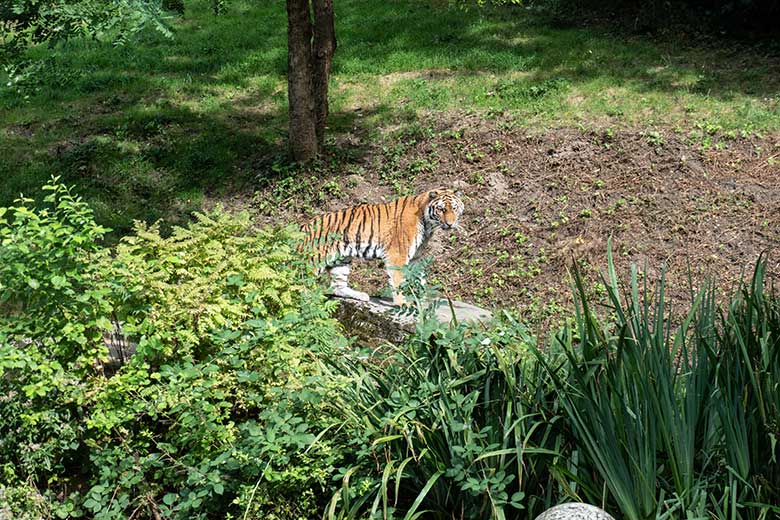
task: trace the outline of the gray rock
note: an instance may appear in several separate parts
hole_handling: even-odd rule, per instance
[[[345,328],[348,334],[356,337],[360,340],[371,345],[387,341],[394,343],[402,342],[408,335],[414,332],[416,321],[415,315],[399,313],[399,309],[393,305],[391,300],[373,297],[368,302],[346,298],[337,298],[340,303],[336,316]],[[454,320],[458,322],[485,322],[492,319],[492,314],[486,310],[464,302],[454,301],[440,300],[436,312],[437,317],[441,323],[450,323]]]
[[[122,324],[118,322],[113,322],[114,327],[112,331],[104,332],[103,337],[104,342],[108,348],[108,361],[105,365],[105,368],[112,373],[119,369],[119,367],[128,361],[136,351],[137,347],[137,343],[126,336],[122,328]]]
[[[482,323],[490,321],[493,317],[492,313],[487,310],[465,302],[457,301],[451,301],[452,307],[450,307],[450,303],[446,300],[440,300],[440,304],[437,309],[437,316],[440,322],[445,323],[450,323],[453,319],[453,311],[456,322],[473,323]]]
[[[614,518],[603,510],[595,506],[583,503],[566,503],[549,509],[537,517],[536,520],[614,520]]]
[[[400,343],[415,330],[416,316],[400,313],[390,299],[372,298],[367,302],[346,298],[337,298],[340,302],[336,317],[343,325],[349,335],[358,337],[363,342],[372,345],[385,341]],[[109,375],[117,371],[136,351],[137,343],[125,335],[120,323],[114,323],[114,330],[104,334],[104,340],[108,348],[108,362],[104,364],[105,371]],[[458,322],[485,322],[492,319],[492,314],[486,310],[464,302],[454,301],[450,303],[446,300],[440,300],[436,312],[438,320],[443,323],[450,323],[454,319]]]

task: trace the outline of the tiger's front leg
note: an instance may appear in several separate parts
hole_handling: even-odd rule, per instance
[[[400,291],[400,288],[404,278],[401,265],[392,265],[388,262],[387,268],[390,284],[393,294],[393,301],[394,305],[401,306],[405,305],[407,302],[404,296]]]

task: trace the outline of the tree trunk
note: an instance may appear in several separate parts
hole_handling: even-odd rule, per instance
[[[328,84],[331,71],[332,59],[337,46],[335,34],[333,6],[333,0],[312,0],[314,16],[314,30],[313,49],[314,71],[313,83],[315,106],[315,126],[318,148],[321,152],[324,145],[324,136],[328,113]]]
[[[287,0],[288,28],[288,91],[289,113],[289,142],[293,160],[306,162],[315,158],[319,150],[316,129],[313,56],[312,49],[312,24],[310,14],[309,0]]]

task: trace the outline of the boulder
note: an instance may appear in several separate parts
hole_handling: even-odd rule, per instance
[[[103,333],[103,339],[108,349],[108,358],[107,362],[103,363],[103,368],[107,375],[113,374],[124,364],[128,361],[136,351],[137,347],[137,343],[129,338],[124,332],[122,328],[122,324],[118,322],[114,322],[113,330]]]
[[[415,330],[416,318],[413,314],[405,313],[400,309],[392,304],[390,299],[372,297],[369,302],[347,298],[335,297],[340,303],[335,316],[342,324],[350,336],[356,337],[361,341],[370,345],[374,345],[386,341],[397,343],[401,342]],[[492,313],[479,307],[463,302],[457,301],[439,300],[436,310],[437,317],[441,323],[450,323],[454,320],[458,322],[485,322],[492,319]]]
[[[368,302],[346,298],[334,297],[341,302],[335,316],[342,324],[349,335],[357,338],[368,345],[374,345],[384,342],[400,343],[415,330],[416,318],[413,314],[400,312],[399,308],[394,306],[391,299],[373,298]],[[113,373],[135,353],[138,344],[124,334],[120,323],[114,323],[114,330],[104,334],[104,340],[109,350],[108,361],[104,367],[109,374]],[[492,319],[492,314],[486,310],[464,302],[457,301],[439,300],[436,312],[439,322],[450,323],[454,319],[458,322],[485,322]]]

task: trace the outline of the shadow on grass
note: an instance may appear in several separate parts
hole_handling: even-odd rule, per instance
[[[521,7],[464,11],[438,8],[428,3],[397,0],[374,5],[368,17],[357,0],[337,4],[340,45],[334,68],[336,74],[372,73],[377,74],[418,69],[451,69],[467,75],[476,72],[506,73],[515,71],[528,73],[530,82],[559,77],[575,84],[600,78],[615,85],[630,84],[641,91],[677,92],[682,88],[693,92],[729,99],[735,92],[755,96],[776,95],[780,87],[780,59],[747,47],[739,47],[732,41],[710,41],[706,48],[699,42],[653,40],[647,37],[621,35],[603,27],[560,28]]]
[[[21,193],[36,198],[40,196],[39,188],[53,175],[60,176],[63,183],[76,186],[76,191],[88,201],[95,211],[98,221],[112,229],[110,242],[127,233],[135,220],[150,222],[162,220],[163,232],[188,220],[193,212],[201,208],[206,198],[229,198],[251,194],[255,187],[268,182],[290,167],[287,157],[286,110],[274,105],[260,111],[251,99],[206,115],[186,105],[160,100],[151,104],[127,106],[121,101],[116,107],[93,103],[93,112],[75,120],[58,121],[57,139],[47,136],[31,139],[21,134],[24,127],[17,127],[0,139],[0,149],[14,149],[15,153],[0,157],[0,167],[12,173],[3,185],[0,206],[8,204]],[[358,114],[353,111],[332,113],[330,126],[334,133],[349,131],[364,135],[371,131],[364,122],[389,108],[381,104],[374,110]],[[336,158],[318,169],[319,174],[328,176],[330,167],[341,166],[360,159],[365,152],[366,139],[356,146],[330,145],[326,158]],[[253,95],[262,98],[270,93],[257,91]],[[39,126],[31,129],[31,133],[46,131]]]

